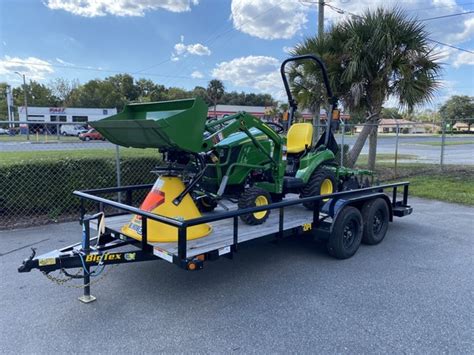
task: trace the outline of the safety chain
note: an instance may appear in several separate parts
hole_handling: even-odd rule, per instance
[[[47,278],[54,283],[55,283],[60,286],[63,286],[69,288],[77,288],[75,289],[84,288],[90,286],[99,282],[105,278],[107,276],[111,269],[116,267],[118,265],[108,265],[110,266],[106,271],[105,269],[103,274],[98,278],[94,280],[91,280],[88,284],[82,285],[67,285],[66,283],[80,275],[83,271],[83,269],[79,268],[78,272],[74,275],[71,277],[62,278],[54,276],[44,271],[42,272],[46,277]],[[62,268],[59,270],[59,274],[64,273]]]

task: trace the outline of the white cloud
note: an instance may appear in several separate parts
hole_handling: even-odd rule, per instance
[[[297,0],[232,0],[231,9],[231,17],[235,28],[252,36],[264,39],[287,39],[292,37],[303,28],[305,24],[308,20],[306,14],[307,9]]]
[[[173,12],[183,12],[191,10],[192,5],[198,5],[199,0],[47,0],[43,3],[49,8],[55,10],[63,10],[79,16],[90,17],[104,16],[108,15],[123,16],[144,16],[146,11],[152,11],[162,9]]]
[[[56,61],[61,64],[67,66],[74,66],[74,64],[63,60],[60,58],[56,58]]]
[[[212,53],[209,48],[199,43],[191,44],[188,45],[184,44],[184,36],[181,36],[181,42],[174,45],[174,50],[171,56],[171,60],[178,61],[181,57],[185,57],[190,54],[200,56],[208,56]]]
[[[12,57],[5,55],[3,59],[0,59],[0,76],[3,76],[10,80],[15,80],[19,79],[15,73],[15,72],[19,72],[26,75],[27,80],[35,80],[39,81],[43,80],[50,74],[54,73],[54,70],[51,64],[48,62],[35,57],[29,57],[24,59],[17,57]]]
[[[463,65],[474,65],[474,54],[466,52],[460,52],[455,58],[453,65],[456,68],[458,68]]]
[[[474,17],[464,20],[463,25],[464,27],[462,32],[454,33],[449,36],[448,40],[453,42],[460,43],[473,38],[474,34]]]
[[[222,62],[216,65],[212,72],[212,77],[225,81],[227,81],[236,86],[252,88],[265,93],[270,93],[276,96],[281,96],[280,93],[283,87],[279,72],[279,60],[273,57],[263,56],[248,56],[246,57],[236,58],[227,62]]]
[[[231,11],[231,18],[235,28],[250,35],[264,39],[285,39],[292,38],[299,33],[302,28],[310,26],[316,32],[318,6],[316,1],[282,0],[232,0]],[[423,19],[463,12],[471,9],[458,4],[453,0],[409,0],[401,2],[397,0],[361,0],[357,1],[339,0],[331,0],[325,7],[325,27],[349,17],[353,14],[360,15],[369,9],[373,11],[380,7],[388,9],[399,8],[405,11],[408,16]],[[460,43],[473,37],[474,33],[474,18],[467,16],[451,17],[423,22],[433,39],[453,44]],[[342,14],[333,8],[341,9],[346,13]],[[305,25],[310,18],[311,25]]]
[[[199,71],[193,71],[191,75],[191,77],[196,79],[200,79],[204,78],[204,74]]]

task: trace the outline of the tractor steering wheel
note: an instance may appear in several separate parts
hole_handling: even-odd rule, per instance
[[[266,124],[272,128],[277,134],[283,133],[284,131],[284,127],[281,125],[277,123],[271,122],[267,122],[264,124]]]

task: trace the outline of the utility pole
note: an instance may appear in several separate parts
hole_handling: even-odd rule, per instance
[[[319,139],[320,118],[320,103],[316,104],[314,110],[315,110],[313,118],[313,143],[314,143]],[[323,0],[318,0],[318,37],[320,37],[321,38],[324,34],[324,4],[325,4]],[[327,117],[329,114],[328,112]]]
[[[320,37],[323,35],[324,31],[324,1],[320,0],[318,2],[318,36]]]
[[[21,77],[22,77],[23,81],[24,100],[25,112],[26,117],[26,121],[28,121],[28,109],[27,98],[26,85],[26,81],[25,74],[22,74],[18,72],[14,72],[17,74]],[[29,140],[29,132],[30,128],[28,124],[27,125],[27,140]]]

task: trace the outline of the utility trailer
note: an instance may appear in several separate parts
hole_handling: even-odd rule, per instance
[[[115,264],[126,264],[144,261],[163,260],[176,265],[183,269],[192,271],[202,269],[206,262],[216,260],[221,256],[232,257],[240,244],[259,238],[283,238],[298,235],[326,241],[329,253],[336,258],[343,259],[351,257],[357,250],[361,242],[368,244],[376,244],[382,241],[387,231],[389,222],[393,221],[393,216],[402,217],[412,213],[412,208],[408,203],[408,181],[303,198],[289,199],[263,206],[206,213],[201,217],[182,221],[148,212],[132,205],[134,193],[151,189],[153,185],[142,185],[108,188],[74,192],[81,200],[81,222],[83,230],[82,242],[35,257],[35,249],[29,258],[24,261],[17,271],[26,273],[36,268],[54,281],[61,283],[69,279],[83,279],[84,294],[79,299],[86,304],[96,299],[90,293],[91,278],[98,276],[107,266]],[[178,242],[148,242],[147,220],[160,222],[178,230]],[[238,217],[243,214],[259,212],[268,210],[272,212],[264,225],[254,226],[243,223]],[[141,241],[126,234],[122,227],[131,219],[132,215],[139,216],[142,220]],[[204,238],[187,240],[187,228],[208,222],[214,230]],[[126,202],[122,203],[100,196],[113,193],[125,197]],[[85,206],[92,202],[96,207],[98,212],[92,215],[86,214]],[[67,279],[58,279],[49,274],[58,270],[65,275]],[[313,211],[303,207],[303,203],[313,202]],[[92,238],[90,230],[98,230],[98,235]],[[79,273],[71,274],[69,269],[77,269]],[[402,198],[398,199],[401,192]]]

